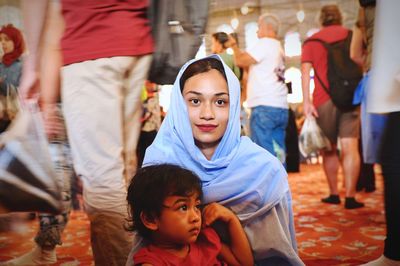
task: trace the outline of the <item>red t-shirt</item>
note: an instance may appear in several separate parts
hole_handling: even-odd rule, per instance
[[[312,63],[315,72],[317,72],[325,86],[329,88],[329,84],[327,78],[327,52],[322,43],[310,41],[304,44],[302,48],[302,52],[301,61],[303,63],[307,62]],[[319,39],[326,42],[331,43],[342,40],[346,38],[349,30],[340,25],[334,25],[325,27],[321,30],[307,39]],[[330,96],[326,92],[314,74],[314,78],[315,88],[313,94],[313,104],[317,107],[330,99]]]
[[[135,265],[147,263],[157,266],[167,265],[170,266],[213,266],[226,265],[226,263],[219,261],[217,257],[221,250],[221,242],[219,237],[215,231],[210,226],[202,230],[196,242],[190,245],[190,250],[188,254],[185,258],[180,258],[168,252],[153,245],[149,245],[141,249],[135,254],[133,259]]]
[[[126,0],[122,1],[114,0],[62,0],[62,13],[65,20],[65,31],[61,43],[64,61],[64,65],[101,58],[120,56],[135,56],[153,53],[153,40],[151,34],[151,29],[147,15],[148,0]]]

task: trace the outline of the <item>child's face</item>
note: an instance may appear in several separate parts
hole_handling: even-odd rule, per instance
[[[14,42],[8,37],[9,36],[3,33],[0,33],[0,43],[2,47],[4,54],[7,54],[13,52],[15,48],[14,47]]]
[[[200,206],[201,202],[198,193],[194,193],[189,196],[168,196],[163,203],[163,208],[160,215],[161,216],[156,220],[158,229],[154,232],[158,241],[167,244],[188,244],[196,241],[201,229],[201,213]]]
[[[225,132],[227,127],[229,116],[229,96],[227,83],[219,71],[213,69],[209,71],[192,76],[186,82],[182,93],[187,106],[190,121],[194,139],[196,144],[200,150],[208,150],[214,152]]]

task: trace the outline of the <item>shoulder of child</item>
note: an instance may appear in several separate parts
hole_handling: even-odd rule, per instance
[[[153,252],[150,247],[151,246],[145,246],[140,249],[133,257],[134,265],[140,265],[144,266],[155,265],[166,265],[157,252]]]

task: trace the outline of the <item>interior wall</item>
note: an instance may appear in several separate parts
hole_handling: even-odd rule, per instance
[[[0,0],[0,26],[7,24],[12,24],[16,27],[20,29],[22,29],[23,28],[22,17],[20,6],[20,1],[18,0]]]
[[[207,28],[206,41],[207,48],[209,48],[210,39],[210,35],[215,32],[218,26],[222,24],[230,24],[231,19],[236,16],[239,20],[239,25],[236,31],[238,33],[240,46],[244,48],[244,25],[249,22],[257,22],[258,17],[262,14],[267,12],[275,15],[281,20],[281,25],[278,38],[282,40],[288,31],[299,32],[302,42],[306,37],[307,31],[313,28],[319,28],[318,21],[319,12],[322,6],[329,4],[336,4],[341,8],[343,19],[343,24],[345,27],[352,28],[355,22],[359,7],[358,0],[339,0],[335,1],[323,0],[255,0],[251,1],[237,0],[210,0],[210,10]],[[305,15],[304,21],[300,23],[297,19],[296,14],[299,10],[303,10]],[[240,8],[246,4],[249,8],[250,12],[246,15],[242,14]]]

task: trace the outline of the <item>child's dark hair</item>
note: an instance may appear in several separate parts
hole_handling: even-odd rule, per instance
[[[138,170],[136,174],[133,178],[128,188],[127,200],[129,205],[130,224],[126,230],[136,231],[143,237],[147,239],[151,239],[151,230],[144,226],[140,217],[142,212],[151,217],[159,217],[160,214],[163,207],[163,202],[167,196],[189,196],[194,193],[198,193],[201,200],[203,195],[202,192],[201,181],[197,175],[191,171],[176,165],[170,164],[159,164],[144,167]]]
[[[225,72],[224,67],[221,61],[215,58],[205,58],[194,62],[187,67],[182,75],[180,79],[180,88],[182,92],[186,81],[191,77],[198,74],[207,72],[211,70],[211,69],[215,69],[219,71],[227,82],[227,78]]]

